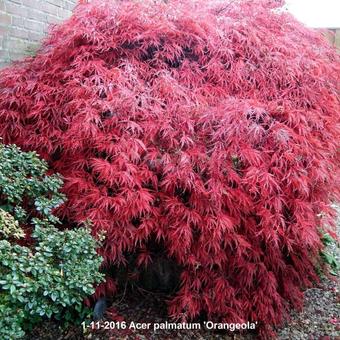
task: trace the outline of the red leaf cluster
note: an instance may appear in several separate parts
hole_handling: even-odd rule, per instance
[[[164,244],[164,252],[182,266],[181,287],[169,306],[170,315],[188,320],[204,311],[210,319],[230,322],[253,321],[268,325],[281,324],[289,306],[301,307],[302,289],[317,279],[313,264],[321,246],[318,228],[332,222],[333,213],[328,204],[339,197],[339,116],[338,77],[340,73],[339,57],[318,33],[304,27],[288,14],[277,9],[275,1],[171,1],[167,3],[150,1],[94,1],[78,5],[71,19],[53,29],[36,56],[11,66],[0,73],[0,135],[6,143],[16,143],[26,150],[37,150],[65,179],[64,191],[69,199],[60,214],[72,224],[91,218],[94,231],[106,230],[107,238],[102,250],[106,263],[122,263],[126,252],[141,252],[140,264],[148,260],[147,241],[153,237]]]

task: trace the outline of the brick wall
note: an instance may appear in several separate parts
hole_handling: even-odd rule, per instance
[[[78,0],[0,0],[0,68],[11,61],[19,59],[28,54],[32,53],[38,47],[41,40],[46,33],[47,29],[50,24],[57,23],[69,17],[77,1]]]

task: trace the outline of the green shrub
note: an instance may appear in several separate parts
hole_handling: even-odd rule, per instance
[[[59,191],[63,183],[59,175],[46,175],[48,167],[47,163],[39,158],[35,152],[22,152],[16,145],[4,145],[0,144],[0,208],[12,214],[19,222],[23,223],[30,222],[31,216],[27,213],[26,208],[29,207],[32,214],[32,208],[35,209],[39,219],[46,219],[52,223],[59,223],[58,218],[52,214],[52,210],[62,204],[65,197]]]
[[[103,275],[98,272],[102,260],[96,251],[98,243],[91,235],[89,228],[85,227],[73,230],[60,231],[54,225],[59,222],[58,218],[52,214],[53,209],[63,202],[63,195],[58,192],[62,184],[62,179],[58,175],[46,176],[47,164],[39,159],[37,154],[23,152],[15,146],[5,146],[0,144],[0,297],[0,339],[19,339],[23,337],[26,329],[31,327],[34,323],[46,317],[69,321],[82,317],[87,310],[82,306],[84,298],[94,293],[94,287],[103,280]],[[21,225],[29,225],[34,227],[32,235],[33,242],[31,246],[18,245],[15,239],[24,237],[24,231]]]
[[[329,271],[331,275],[337,276],[340,268],[340,266],[330,247],[329,246],[333,244],[335,245],[335,248],[339,248],[339,245],[330,234],[326,232],[322,232],[322,235],[321,240],[323,243],[325,247],[320,253],[321,260],[327,265],[329,266]]]
[[[97,244],[86,228],[69,231],[62,231],[43,225],[45,226],[36,226],[33,236],[37,242],[33,249],[13,244],[5,240],[0,240],[0,273],[1,277],[0,284],[1,288],[0,299],[0,338],[4,339],[8,334],[8,339],[13,338],[10,332],[14,328],[4,317],[12,314],[13,325],[21,325],[23,320],[34,322],[43,317],[62,319],[68,320],[73,316],[83,312],[83,306],[82,302],[85,297],[94,293],[94,284],[99,283],[103,277],[98,273],[101,261],[95,250]],[[7,309],[11,309],[11,314],[7,313]]]

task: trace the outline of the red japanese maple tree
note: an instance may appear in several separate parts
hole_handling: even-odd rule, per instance
[[[35,150],[48,161],[52,168],[63,175],[68,202],[59,213],[70,226],[86,219],[92,220],[94,233],[105,229],[106,240],[101,251],[107,264],[120,264],[127,253],[137,253],[141,265],[150,259],[148,242],[151,238],[162,245],[164,253],[182,266],[181,287],[169,305],[169,314],[187,321],[204,312],[209,319],[229,322],[258,321],[260,325],[280,325],[290,306],[301,307],[302,291],[316,280],[315,267],[321,246],[319,229],[332,224],[334,213],[328,204],[339,197],[339,116],[338,77],[340,73],[339,57],[318,32],[306,28],[290,15],[279,9],[276,1],[167,1],[96,1],[78,5],[71,19],[52,29],[36,56],[12,65],[0,72],[0,135],[6,143],[15,143],[26,150]]]

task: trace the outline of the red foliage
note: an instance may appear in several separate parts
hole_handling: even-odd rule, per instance
[[[190,320],[204,310],[210,319],[230,322],[243,320],[275,325],[282,321],[290,304],[301,307],[302,289],[316,280],[314,262],[321,245],[317,228],[333,221],[333,213],[329,206],[330,201],[339,198],[338,154],[339,140],[339,104],[337,78],[340,72],[339,57],[318,33],[304,27],[288,14],[278,12],[273,1],[248,0],[239,2],[172,1],[168,3],[117,1],[93,1],[79,5],[71,19],[52,30],[37,55],[0,71],[0,134],[6,143],[16,143],[26,150],[37,150],[65,179],[64,191],[69,199],[60,214],[71,223],[92,219],[94,231],[107,230],[107,239],[102,250],[107,264],[124,262],[124,253],[142,251],[141,264],[147,259],[147,240],[153,237],[164,244],[164,252],[182,265],[181,288],[170,304],[169,311],[172,316]]]

